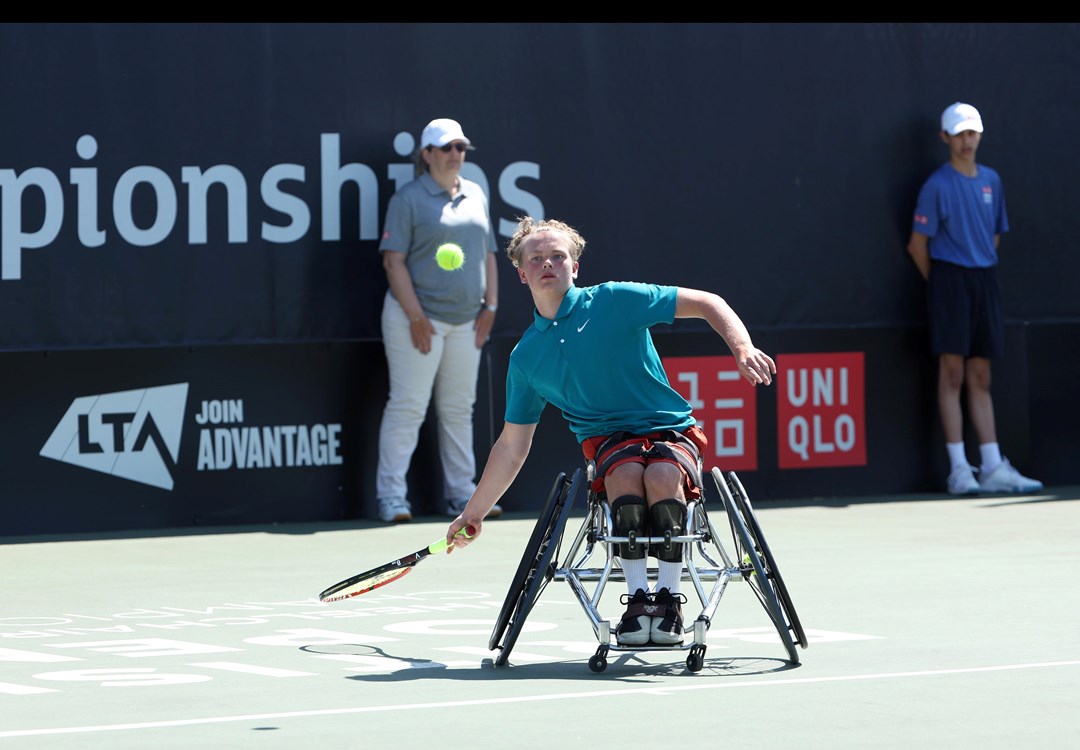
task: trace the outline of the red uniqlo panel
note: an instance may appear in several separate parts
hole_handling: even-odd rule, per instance
[[[756,391],[739,373],[733,356],[705,356],[701,357],[670,357],[662,360],[672,386],[691,403],[699,425],[709,440],[709,451],[702,457],[706,472],[715,466],[724,471],[756,470],[757,462]]]
[[[778,465],[780,469],[855,466],[866,464],[865,400],[865,379],[864,356],[862,352],[788,354],[777,356]]]

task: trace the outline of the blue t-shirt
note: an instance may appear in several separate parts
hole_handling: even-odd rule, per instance
[[[695,424],[690,405],[670,384],[649,332],[650,325],[674,322],[678,288],[632,282],[611,282],[589,287],[570,287],[554,320],[548,320],[534,310],[534,321],[511,353],[506,384],[506,421],[515,424],[537,424],[547,403],[559,408],[579,441],[623,431],[640,434],[667,429],[683,430]]]
[[[998,264],[998,255],[994,240],[995,236],[1009,230],[1001,177],[992,168],[979,164],[977,176],[969,177],[960,173],[948,162],[933,172],[921,188],[913,220],[913,230],[929,237],[929,254],[932,259],[967,267],[989,267]]]

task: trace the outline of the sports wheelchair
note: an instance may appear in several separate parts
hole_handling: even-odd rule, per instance
[[[710,474],[726,512],[732,536],[734,554],[729,554],[706,512],[704,487],[700,498],[688,501],[686,531],[684,536],[640,537],[614,536],[611,511],[605,497],[591,488],[596,464],[591,460],[584,471],[578,468],[571,479],[560,473],[538,518],[489,639],[488,650],[499,651],[494,660],[495,667],[506,665],[527,617],[547,584],[553,580],[567,582],[589,619],[600,646],[587,664],[594,673],[606,670],[609,651],[689,651],[685,666],[693,673],[703,668],[707,633],[722,595],[731,580],[748,582],[773,623],[791,663],[799,664],[798,647],[807,648],[807,638],[744,488],[734,472],[723,474],[715,467]],[[682,543],[683,580],[689,582],[703,609],[692,622],[684,611],[684,644],[624,646],[617,643],[611,621],[600,615],[599,606],[608,581],[626,581],[613,546],[633,541],[647,546]],[[584,492],[588,503],[584,521],[576,535],[562,555],[563,532],[575,499]],[[649,575],[653,578],[657,569],[650,567]],[[590,565],[595,554],[599,561]]]

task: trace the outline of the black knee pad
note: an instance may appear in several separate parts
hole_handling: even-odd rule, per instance
[[[634,535],[638,537],[646,536],[647,508],[644,498],[628,495],[617,498],[612,504],[613,524],[613,531],[615,536],[629,536]],[[643,559],[646,555],[646,548],[642,542],[635,543],[621,543],[616,546],[616,554],[623,559]]]
[[[672,537],[685,535],[686,529],[687,505],[675,499],[666,499],[657,502],[649,508],[649,514],[652,532],[652,536],[663,537],[668,531]],[[652,552],[658,560],[669,562],[682,562],[682,543],[676,542],[654,544]]]

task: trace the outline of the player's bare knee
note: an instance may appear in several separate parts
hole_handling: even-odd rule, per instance
[[[617,498],[627,495],[644,495],[642,480],[645,465],[635,462],[627,462],[612,468],[604,477],[604,484],[609,498]]]
[[[679,498],[683,496],[682,487],[684,483],[684,474],[682,469],[675,463],[665,461],[652,463],[646,468],[643,479],[647,497],[674,498]]]

